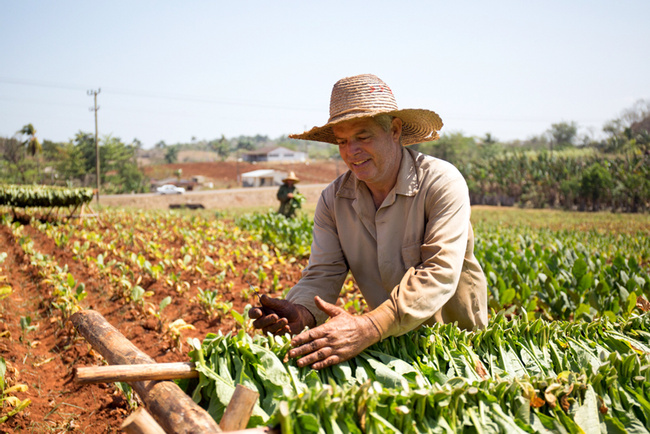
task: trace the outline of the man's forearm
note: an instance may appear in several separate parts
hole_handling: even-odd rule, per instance
[[[311,329],[316,326],[316,321],[312,313],[304,306],[296,304],[299,312],[301,323],[302,321],[303,329],[307,327]]]

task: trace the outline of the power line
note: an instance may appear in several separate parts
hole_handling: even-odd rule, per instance
[[[153,92],[114,88],[104,88],[105,93],[111,95],[119,95],[133,97],[160,99],[172,101],[178,101],[246,107],[278,109],[297,111],[323,112],[322,108],[318,109],[313,107],[291,107],[269,103],[226,100],[199,96]],[[474,121],[495,122],[528,123],[553,122],[553,119],[522,117],[518,118],[509,116],[483,116],[475,114],[448,114],[445,119],[460,122]],[[12,84],[69,90],[87,89],[80,86],[48,82],[17,79],[0,77],[0,83]],[[583,123],[602,123],[608,119],[585,118],[575,119]],[[5,97],[0,97],[0,100],[12,100]],[[149,110],[144,113],[151,113]]]
[[[191,95],[172,94],[115,88],[115,89],[107,88],[104,90],[110,94],[137,97],[161,99],[176,101],[195,102],[202,103],[249,107],[281,109],[300,111],[323,111],[314,107],[304,107],[286,106],[270,103],[227,100]],[[0,83],[41,87],[56,89],[73,90],[87,89],[86,87],[48,82],[25,80],[0,77]]]

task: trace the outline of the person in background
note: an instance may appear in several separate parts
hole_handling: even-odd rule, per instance
[[[339,80],[333,87],[330,103],[330,117],[326,125],[289,137],[335,144],[349,170],[329,184],[321,194],[314,216],[313,240],[309,262],[300,279],[283,300],[262,295],[260,305],[248,311],[255,327],[267,333],[294,334],[288,356],[298,358],[297,365],[320,369],[349,359],[381,339],[406,333],[419,327],[436,323],[455,323],[463,329],[478,329],[487,325],[487,282],[482,269],[474,255],[474,237],[470,220],[471,209],[467,184],[459,171],[449,163],[404,146],[438,139],[442,121],[434,111],[420,109],[399,109],[391,89],[375,75],[365,74]],[[366,314],[354,315],[335,305],[349,270],[352,274],[370,309]]]
[[[277,192],[277,198],[280,202],[280,206],[277,212],[288,218],[294,218],[297,209],[301,206],[300,202],[295,199],[299,192],[298,191],[295,185],[300,181],[292,170],[287,177],[282,180],[283,184],[279,188]]]

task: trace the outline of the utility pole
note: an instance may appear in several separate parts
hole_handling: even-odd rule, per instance
[[[98,90],[90,90],[86,92],[90,96],[94,96],[94,107],[89,109],[90,111],[94,111],[95,123],[95,136],[96,158],[96,188],[97,202],[99,205],[100,187],[100,159],[99,155],[98,132],[98,128],[97,111],[99,110],[99,106],[97,104],[97,96],[101,91],[100,87]]]

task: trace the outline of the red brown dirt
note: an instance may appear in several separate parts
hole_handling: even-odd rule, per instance
[[[121,432],[120,425],[132,410],[123,395],[113,384],[79,385],[73,382],[73,370],[75,366],[102,365],[104,360],[75,330],[70,322],[60,326],[60,314],[51,304],[52,290],[26,256],[8,226],[0,225],[0,251],[7,254],[4,262],[0,261],[0,286],[9,285],[12,289],[12,295],[0,300],[0,355],[5,359],[7,366],[6,380],[8,385],[23,384],[28,386],[28,391],[15,394],[22,400],[28,399],[32,402],[27,408],[0,425],[0,433],[29,432],[78,432],[91,434]],[[107,289],[112,285],[107,278],[77,260],[69,248],[59,248],[51,238],[30,225],[28,221],[23,221],[25,233],[34,241],[35,250],[54,259],[61,268],[67,267],[77,281],[85,283],[88,295],[84,302],[84,306],[98,311],[129,340],[142,351],[158,362],[188,361],[187,345],[180,351],[151,316],[144,316],[131,305],[100,296],[94,289]],[[145,172],[152,178],[162,178],[173,175],[181,168],[183,178],[201,175],[214,182],[216,187],[227,188],[236,186],[237,175],[252,170],[267,168],[295,172],[303,184],[328,183],[346,169],[342,162],[322,161],[306,163],[244,163],[228,162],[184,163],[144,167]],[[231,316],[209,320],[196,303],[172,303],[164,311],[166,318],[182,318],[196,329],[183,331],[183,343],[189,336],[203,339],[208,332],[229,332],[237,328]],[[154,290],[157,303],[167,295],[179,295],[157,282],[141,282],[143,288]],[[234,311],[242,312],[245,305],[255,300],[228,295],[225,300],[232,302]],[[300,279],[300,267],[298,263],[293,275],[284,275],[282,284],[286,286]],[[22,331],[21,318],[31,318],[32,331]],[[238,282],[232,294],[239,294],[245,282]],[[7,414],[6,405],[0,414]],[[88,252],[96,256],[100,252]]]
[[[330,160],[319,160],[301,163],[271,163],[267,162],[261,163],[235,162],[231,161],[217,162],[179,163],[161,165],[143,166],[143,172],[152,179],[162,179],[175,176],[178,169],[182,169],[182,178],[190,178],[196,176],[205,176],[208,181],[212,181],[216,187],[225,188],[237,187],[237,175],[259,169],[274,169],[288,172],[293,170],[303,184],[317,184],[328,183],[348,169],[342,161]]]
[[[91,434],[121,432],[120,425],[132,410],[123,395],[113,384],[79,385],[73,381],[73,369],[77,366],[102,365],[103,360],[82,337],[78,335],[69,321],[61,327],[59,312],[51,306],[52,295],[50,287],[39,274],[39,270],[31,264],[8,226],[0,224],[0,252],[8,253],[4,261],[0,263],[0,286],[7,284],[13,289],[12,294],[0,301],[0,354],[8,365],[6,380],[10,385],[27,384],[28,390],[14,394],[22,400],[30,399],[32,404],[0,426],[0,433],[29,432],[78,432]],[[138,348],[159,363],[166,362],[189,361],[187,344],[180,350],[155,320],[121,300],[114,300],[106,296],[111,284],[108,279],[75,258],[69,249],[59,248],[53,239],[23,221],[25,234],[34,241],[35,250],[53,258],[61,268],[66,267],[78,282],[85,282],[88,295],[82,304],[99,312]],[[236,329],[236,323],[232,317],[209,319],[196,303],[171,303],[164,311],[165,318],[182,318],[196,329],[183,331],[182,342],[191,337],[203,339],[207,333],[220,331],[227,333]],[[225,297],[235,311],[243,312],[245,304],[254,303],[251,298],[243,299],[240,294],[245,282],[236,282],[235,289]],[[154,306],[167,295],[179,296],[159,282],[145,281],[140,285],[155,292]],[[282,278],[283,286],[299,279],[299,267],[292,273],[286,273]],[[24,332],[21,327],[21,318],[31,317],[33,330]],[[166,241],[161,248],[172,247],[172,242]],[[192,285],[196,284],[190,276],[183,276]],[[7,414],[7,406],[0,414]],[[93,255],[100,253],[88,251]]]

